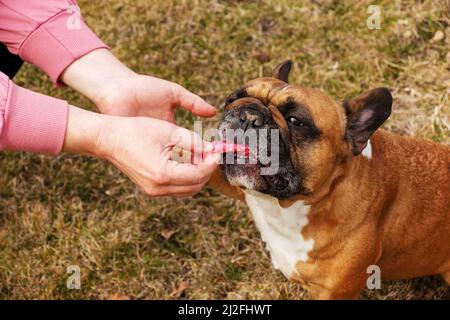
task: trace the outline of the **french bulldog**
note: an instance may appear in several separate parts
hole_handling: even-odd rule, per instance
[[[223,117],[218,126],[224,140],[226,130],[235,130],[264,132],[266,146],[253,148],[254,161],[224,163],[210,180],[210,185],[227,195],[246,201],[269,252],[274,267],[279,270],[289,279],[303,284],[313,299],[356,299],[365,286],[373,268],[378,268],[382,279],[402,279],[439,274],[450,284],[450,147],[424,139],[397,135],[379,128],[390,116],[393,99],[387,88],[376,88],[340,104],[322,91],[288,83],[292,62],[286,61],[278,66],[271,77],[258,78],[247,83],[227,98]],[[260,150],[277,152],[278,156],[277,171],[271,174],[261,174],[270,165],[259,160]],[[270,133],[275,130],[279,136],[277,146],[270,143]],[[242,144],[246,141],[230,141]]]

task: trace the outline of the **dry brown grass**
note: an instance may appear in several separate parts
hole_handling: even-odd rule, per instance
[[[307,297],[299,286],[287,282],[279,272],[274,271],[244,204],[234,202],[207,188],[192,199],[149,199],[109,164],[80,156],[64,155],[54,158],[39,155],[0,153],[0,298],[16,299],[31,298],[107,298],[125,296],[133,298],[175,298],[177,289],[188,284],[188,288],[181,293],[180,298],[222,298],[301,299]],[[381,30],[368,30],[366,8],[370,1],[305,1],[287,0],[243,1],[133,0],[89,1],[78,1],[89,24],[123,61],[136,70],[175,81],[198,93],[214,104],[219,105],[225,96],[247,80],[266,73],[279,61],[290,58],[297,62],[291,81],[321,88],[338,99],[350,97],[363,90],[381,85],[392,88],[395,100],[393,114],[386,127],[399,133],[426,137],[442,143],[450,143],[450,52],[450,6],[448,1],[380,1],[382,12]],[[450,290],[438,276],[409,281],[383,282],[383,290],[364,292],[363,296],[372,299],[450,299]],[[93,108],[92,104],[69,89],[53,89],[47,77],[30,66],[25,66],[16,80],[19,84],[35,90],[67,99],[73,104]],[[82,290],[66,290],[66,267],[72,264],[81,266]],[[178,122],[189,127],[195,118],[184,112],[178,112]],[[445,37],[438,41],[432,40],[439,30]]]

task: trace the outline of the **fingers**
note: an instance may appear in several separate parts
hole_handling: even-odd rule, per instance
[[[200,97],[192,93],[181,86],[174,83],[170,83],[171,87],[173,99],[174,104],[183,108],[193,113],[193,114],[205,117],[213,117],[216,113],[216,109],[205,101]]]
[[[181,127],[177,127],[171,134],[170,141],[173,145],[183,149],[191,152],[191,159],[190,159],[193,164],[198,164],[203,162],[203,154],[209,150],[212,150],[213,147],[211,143],[203,140],[200,135],[194,132]]]
[[[181,163],[174,161],[169,160],[167,164],[166,171],[167,178],[168,184],[178,186],[189,186],[201,184],[205,184],[209,179],[211,175],[218,165],[211,160],[212,157],[209,157],[208,161],[199,164]]]
[[[184,128],[180,127],[176,127],[172,132],[170,137],[170,141],[173,145],[192,152],[201,154],[205,145],[209,143],[205,141],[204,142],[201,136],[194,132]]]

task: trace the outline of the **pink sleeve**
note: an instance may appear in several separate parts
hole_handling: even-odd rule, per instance
[[[63,145],[66,131],[68,114],[68,102],[40,94],[20,87],[16,85],[4,74],[0,72],[0,150],[20,151],[24,151],[40,153],[58,154],[61,150]]]
[[[60,84],[58,80],[63,71],[73,62],[84,55],[96,49],[108,47],[89,29],[82,18],[75,0],[0,0],[0,42],[5,43],[11,53],[17,54],[24,60],[37,66],[49,75],[54,82]]]

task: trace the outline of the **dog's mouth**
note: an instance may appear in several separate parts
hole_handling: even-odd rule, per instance
[[[286,198],[291,196],[293,187],[295,187],[297,178],[294,171],[291,167],[287,160],[288,158],[285,154],[285,146],[281,154],[281,163],[278,159],[279,166],[274,166],[273,162],[268,161],[268,155],[272,155],[272,151],[279,154],[280,150],[274,150],[266,145],[268,143],[246,144],[243,140],[227,141],[224,136],[223,141],[219,141],[213,142],[213,148],[212,153],[222,154],[222,170],[226,178],[232,185],[236,185],[245,189],[250,189],[269,194],[281,199]],[[275,168],[275,172],[270,172]]]
[[[252,148],[246,144],[242,144],[230,142],[226,141],[215,141],[212,143],[213,147],[210,151],[204,154],[204,158],[205,157],[211,154],[221,154],[223,158],[223,164],[228,165],[226,164],[232,165],[236,164],[246,166],[257,166],[261,168],[266,168],[270,165],[262,163],[264,162],[259,159],[258,152],[257,148]]]
[[[207,155],[212,154],[220,154],[224,155],[230,154],[234,155],[234,159],[246,159],[251,160],[256,158],[255,153],[251,151],[249,146],[243,144],[233,143],[225,141],[215,141],[212,143],[213,147],[212,150],[207,153]]]
[[[249,189],[268,194],[280,199],[288,199],[298,191],[300,178],[290,159],[290,151],[289,147],[280,135],[280,128],[273,118],[269,110],[255,101],[247,101],[246,104],[235,106],[225,112],[219,124],[219,142],[214,143],[214,152],[222,154],[222,172],[227,181],[231,184],[245,189]]]
[[[244,189],[249,189],[269,194],[281,199],[291,197],[290,184],[296,182],[296,177],[291,177],[292,170],[289,170],[285,167],[279,168],[277,173],[273,174],[262,174],[264,169],[270,168],[270,165],[261,163],[253,153],[247,155],[243,153],[231,151],[229,152],[223,153],[223,160],[222,169],[226,178],[232,185],[236,185]]]

